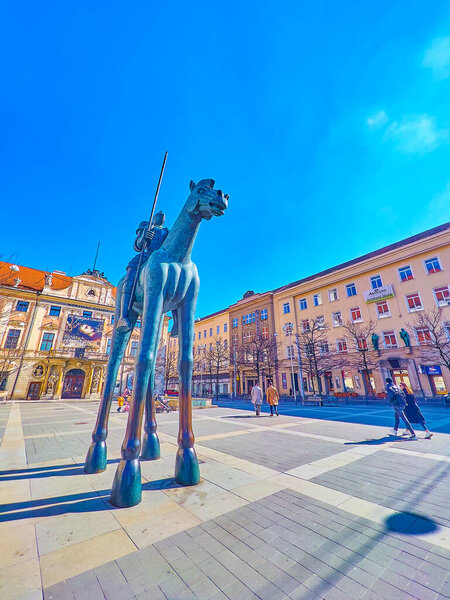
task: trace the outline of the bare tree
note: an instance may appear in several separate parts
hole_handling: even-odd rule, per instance
[[[21,348],[7,348],[5,347],[0,349],[0,391],[6,388],[6,383],[8,378],[11,374],[17,370],[16,360],[18,362],[22,353]]]
[[[160,360],[160,368],[164,370],[164,389],[166,393],[170,386],[176,384],[178,381],[178,372],[177,368],[178,364],[178,346],[177,341],[169,338],[169,339],[166,345],[165,355]]]
[[[412,324],[408,324],[408,328],[413,335],[418,338],[422,357],[426,360],[433,361],[446,367],[450,370],[450,321],[444,318],[444,307],[436,307],[431,310],[416,313]]]
[[[369,395],[375,395],[370,376],[371,370],[378,367],[378,357],[376,352],[370,349],[370,344],[371,338],[375,330],[375,323],[371,320],[367,323],[347,321],[343,326],[348,336],[349,345],[348,352],[343,359],[350,367],[362,373],[365,392]]]
[[[233,376],[235,379],[234,383],[235,387],[235,392],[237,396],[239,387],[239,393],[241,388],[242,375],[243,369],[246,364],[246,360],[243,347],[240,345],[232,345],[229,352],[229,362],[233,369]],[[239,385],[236,383],[239,382]]]
[[[276,356],[276,341],[272,338],[267,338],[250,331],[250,340],[242,344],[241,349],[244,366],[256,374],[256,379],[260,381],[261,375],[265,375],[272,378],[275,366]]]
[[[297,338],[300,350],[306,358],[302,367],[310,377],[313,387],[313,393],[316,393],[315,386],[315,382],[317,382],[319,394],[323,394],[321,376],[328,371],[341,365],[342,363],[342,354],[330,349],[327,338],[329,330],[329,325],[321,318],[317,318],[302,323],[302,328]]]
[[[219,376],[224,370],[228,368],[229,360],[228,342],[219,337],[220,338],[215,337],[213,342],[210,344],[210,348],[206,351],[205,356],[210,376],[211,386],[212,387],[213,377],[215,381],[215,394],[216,400],[218,399],[219,387]]]

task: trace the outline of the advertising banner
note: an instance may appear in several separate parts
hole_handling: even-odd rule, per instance
[[[69,315],[68,317],[62,342],[62,346],[74,348],[84,348],[88,346],[92,346],[99,349],[101,341],[105,320],[77,316],[75,315]]]
[[[373,302],[377,302],[383,300],[394,297],[394,293],[393,288],[391,284],[388,284],[382,287],[369,290],[364,292],[364,298],[367,303]]]

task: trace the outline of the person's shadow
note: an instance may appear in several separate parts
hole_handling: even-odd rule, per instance
[[[357,442],[344,442],[344,445],[381,445],[388,442],[403,442],[407,440],[407,438],[402,438],[396,437],[392,435],[388,435],[381,438],[372,439],[368,440],[364,440]]]

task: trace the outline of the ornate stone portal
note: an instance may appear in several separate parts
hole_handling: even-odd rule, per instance
[[[191,387],[192,383],[194,318],[199,285],[199,279],[196,266],[191,260],[191,253],[201,220],[223,215],[228,205],[228,196],[223,194],[221,190],[214,190],[214,181],[206,178],[197,184],[190,182],[190,194],[173,227],[160,248],[153,253],[140,271],[133,304],[128,314],[131,325],[131,331],[114,330],[105,383],[96,424],[84,466],[85,473],[97,473],[105,470],[107,463],[106,443],[108,420],[116,379],[123,354],[137,319],[141,314],[142,330],[135,365],[133,393],[125,437],[122,446],[122,459],[117,468],[112,488],[111,503],[116,506],[127,507],[139,504],[142,493],[140,459],[153,460],[160,457],[160,448],[155,417],[154,386],[155,366],[164,313],[171,311],[179,338],[179,423],[178,446],[175,467],[175,480],[182,485],[194,485],[200,482],[199,466],[194,448],[192,425]],[[123,278],[117,287],[115,322],[119,321]],[[145,409],[144,439],[141,448],[141,433],[144,405]]]

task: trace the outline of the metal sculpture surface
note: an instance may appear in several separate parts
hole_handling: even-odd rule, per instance
[[[191,387],[192,383],[194,318],[199,285],[199,279],[196,266],[191,259],[191,253],[201,220],[223,215],[228,205],[228,196],[223,194],[221,190],[214,190],[214,180],[206,179],[196,184],[190,181],[190,194],[175,223],[159,249],[154,251],[140,270],[133,301],[127,316],[131,328],[114,328],[105,384],[96,424],[85,464],[85,473],[95,473],[105,471],[107,463],[106,439],[109,415],[113,393],[121,360],[135,323],[141,314],[142,328],[135,366],[133,393],[125,437],[122,446],[122,458],[117,468],[111,492],[111,503],[122,508],[140,503],[142,493],[140,459],[154,460],[160,457],[160,448],[155,417],[154,384],[155,365],[164,314],[171,311],[173,318],[172,336],[179,335],[179,422],[178,445],[175,467],[175,480],[182,485],[196,485],[200,479],[198,463],[194,447],[194,438],[192,427]],[[117,287],[115,323],[119,322],[123,282],[123,278]],[[141,447],[141,430],[145,406],[144,436]]]

